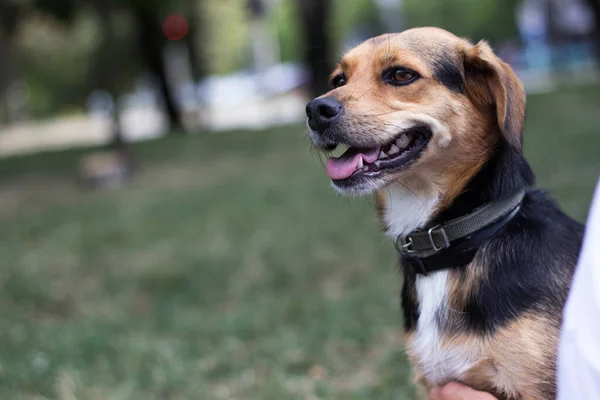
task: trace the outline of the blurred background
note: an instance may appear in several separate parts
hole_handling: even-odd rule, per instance
[[[325,89],[334,62],[345,50],[374,35],[425,25],[439,26],[476,41],[487,38],[500,56],[515,68],[528,90],[528,115],[524,148],[542,186],[548,189],[572,217],[584,222],[600,168],[600,0],[0,0],[0,399],[414,399],[403,349],[397,259],[391,242],[379,232],[371,199],[346,199],[334,194],[317,156],[310,153],[304,125],[304,104]]]

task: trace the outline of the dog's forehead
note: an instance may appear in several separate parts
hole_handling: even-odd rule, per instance
[[[453,90],[458,90],[461,86],[460,78],[461,58],[460,52],[467,42],[444,30],[436,28],[417,28],[394,34],[385,34],[368,40],[348,52],[342,59],[340,66],[348,75],[376,67],[402,66],[414,69],[422,75],[437,78]]]
[[[387,53],[417,57],[421,59],[425,62],[431,62],[436,61],[440,57],[448,57],[455,58],[457,51],[464,40],[443,29],[435,28],[415,28],[398,33],[386,34],[369,39],[351,50],[344,56],[344,60],[348,62],[358,62],[366,56],[380,55],[384,57]]]

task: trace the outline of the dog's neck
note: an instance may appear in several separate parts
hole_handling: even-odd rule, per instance
[[[498,143],[490,158],[479,172],[475,174],[459,195],[454,199],[449,207],[439,212],[430,222],[435,224],[470,213],[476,208],[486,203],[509,197],[534,185],[535,177],[530,166],[522,154],[513,149],[502,137]]]
[[[415,186],[400,182],[392,184],[379,194],[384,205],[381,211],[381,215],[386,232],[391,236],[406,235],[415,230],[428,226],[433,226],[469,213],[484,204],[495,200],[508,197],[533,185],[535,181],[534,175],[529,165],[522,154],[513,149],[502,137],[491,153],[490,157],[466,184],[454,199],[444,199],[444,188],[439,186],[435,182],[422,180]]]
[[[415,230],[425,226],[438,207],[441,197],[440,193],[434,184],[420,185],[420,190],[416,190],[408,185],[398,182],[390,185],[384,190],[377,194],[382,197],[378,202],[382,205],[380,211],[383,227],[387,234],[393,237],[400,235],[404,236]]]

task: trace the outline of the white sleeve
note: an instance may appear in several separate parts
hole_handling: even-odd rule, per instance
[[[564,311],[564,317],[559,347],[557,380],[558,388],[558,400],[600,400],[600,183],[596,189],[589,215],[583,244],[570,292]]]

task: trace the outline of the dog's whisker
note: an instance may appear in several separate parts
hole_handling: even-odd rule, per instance
[[[404,110],[394,110],[390,111],[381,113],[373,114],[357,114],[356,117],[359,118],[369,118],[374,117],[387,115],[391,114],[406,111]]]
[[[413,196],[419,200],[419,201],[424,202],[424,200],[411,189],[407,186],[401,182],[398,182],[398,183],[410,192]]]
[[[354,100],[359,100],[367,94],[377,86],[375,85],[373,85],[360,96],[356,99]]]
[[[321,165],[321,166],[325,167],[325,160],[331,153],[327,151],[323,151],[317,147],[314,143],[310,143],[309,147],[309,151],[310,157],[314,160],[318,160]]]

